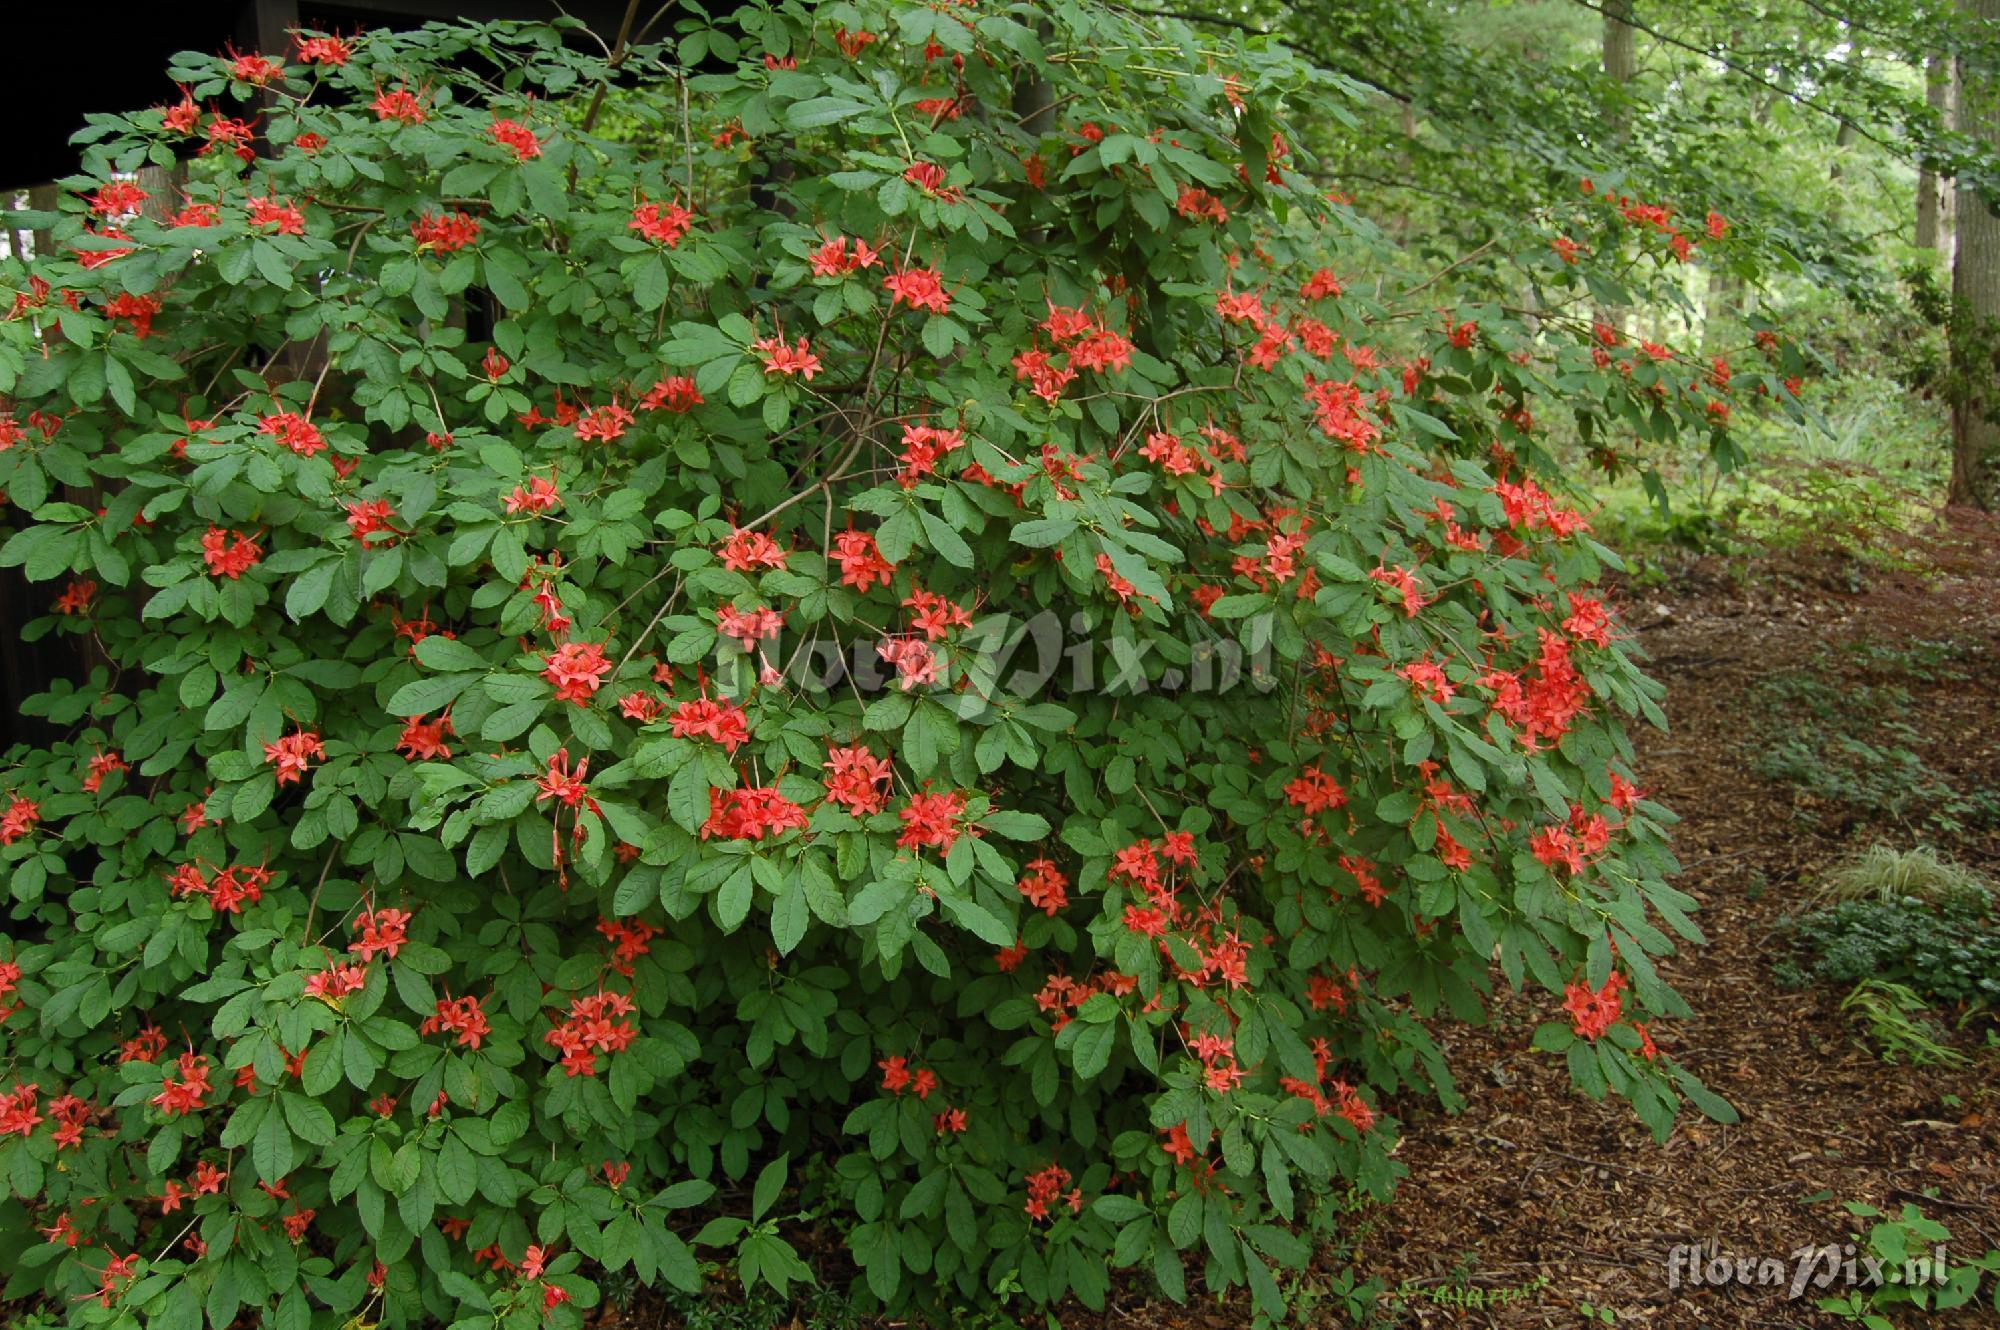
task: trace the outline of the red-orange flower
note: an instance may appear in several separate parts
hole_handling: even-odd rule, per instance
[[[647,240],[672,248],[677,246],[690,228],[694,217],[693,213],[679,204],[656,201],[645,201],[642,196],[642,202],[634,208],[628,229],[636,231]]]
[[[554,686],[556,699],[586,706],[613,668],[613,663],[604,657],[603,644],[569,642],[544,655],[543,677]]]
[[[266,761],[274,764],[277,785],[300,782],[308,769],[310,760],[324,757],[324,745],[317,732],[301,730],[264,746]]]

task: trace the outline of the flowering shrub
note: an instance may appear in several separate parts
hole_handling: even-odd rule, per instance
[[[843,1242],[867,1294],[889,1308],[937,1309],[1010,1289],[1101,1305],[1116,1266],[1172,1295],[1246,1285],[1266,1312],[1309,1252],[1291,1225],[1339,1180],[1389,1192],[1398,1096],[1457,1097],[1426,1022],[1478,1018],[1493,972],[1568,1009],[1539,1034],[1588,1094],[1620,1093],[1663,1136],[1683,1096],[1726,1114],[1646,1028],[1685,1010],[1652,968],[1671,932],[1696,937],[1620,721],[1661,715],[1593,581],[1611,559],[1544,469],[1537,402],[1668,435],[1713,430],[1728,377],[1547,319],[1533,333],[1497,306],[1408,313],[1343,291],[1339,253],[1357,220],[1311,185],[1277,118],[1286,98],[1343,91],[1282,52],[1202,49],[1184,30],[1074,6],[1048,19],[904,4],[746,10],[663,45],[586,55],[532,26],[302,38],[289,56],[182,57],[168,107],[97,120],[61,213],[14,218],[49,234],[0,326],[0,482],[23,519],[0,559],[51,585],[50,630],[87,642],[88,676],[34,702],[60,740],[7,754],[0,789],[9,927],[0,945],[0,1226],[14,1295],[180,1330],[261,1310],[281,1325],[580,1322],[604,1270],[696,1290],[706,1258],[779,1288],[821,1277],[794,1249],[801,1213]],[[151,197],[133,171],[190,155],[184,195]]]

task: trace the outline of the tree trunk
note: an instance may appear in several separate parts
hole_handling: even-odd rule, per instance
[[[1603,40],[1603,67],[1607,77],[1620,84],[1629,82],[1636,75],[1636,59],[1635,30],[1631,24],[1635,14],[1635,0],[1605,0],[1602,11],[1604,17]]]
[[[1614,86],[1609,90],[1605,119],[1608,142],[1622,142],[1630,131],[1626,100],[1629,86],[1637,74],[1636,33],[1630,22],[1635,15],[1635,0],[1603,0],[1602,56],[1604,77]],[[1594,320],[1623,331],[1628,313],[1624,308],[1599,305],[1594,308]]]
[[[1702,344],[1705,354],[1712,355],[1720,354],[1723,349],[1722,333],[1727,319],[1740,294],[1737,288],[1737,282],[1731,275],[1721,272],[1713,265],[1704,265],[1706,282],[1703,299]]]
[[[61,193],[55,185],[51,183],[32,186],[28,192],[28,205],[30,209],[39,212],[53,213],[59,210]],[[46,261],[53,251],[53,231],[40,228],[30,233],[30,251],[36,260]]]
[[[1952,462],[1948,502],[1993,511],[2000,495],[2000,391],[1996,391],[1996,329],[2000,329],[2000,217],[1975,190],[1960,193],[1953,275],[1952,347],[1955,390],[1952,395]],[[1959,62],[1960,128],[1989,149],[2000,147],[2000,89],[1990,75]],[[2000,0],[1960,0],[1961,11],[1981,28],[1990,29],[2000,23]]]
[[[1944,186],[1934,172],[1926,168],[1919,171],[1916,206],[1915,245],[1921,249],[1937,250],[1941,245]],[[1926,66],[1926,102],[1939,119],[1941,127],[1948,130],[1953,127],[1952,102],[1952,62],[1943,56],[1933,56]]]
[[[1016,72],[1012,93],[1013,114],[1024,133],[1036,139],[1055,124],[1055,88],[1052,79],[1023,67]],[[1037,26],[1037,38],[1045,43],[1053,38],[1053,24],[1045,18]]]
[[[1614,101],[1610,117],[1614,137],[1623,137],[1627,127],[1625,109],[1621,102],[1626,86],[1636,77],[1636,32],[1630,21],[1635,17],[1635,0],[1605,0],[1603,7],[1602,59],[1604,76],[1616,86],[1613,96],[1621,100]]]

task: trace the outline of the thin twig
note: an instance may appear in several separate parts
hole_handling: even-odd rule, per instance
[[[590,105],[579,127],[579,134],[589,134],[603,106],[608,91],[610,75],[622,64],[628,52],[628,43],[637,16],[640,0],[629,0],[614,47],[609,52],[605,77],[599,80]],[[568,188],[572,193],[577,186],[578,162],[572,157],[568,173]]]
[[[619,661],[617,667],[613,672],[614,676],[636,655],[641,646],[665,617],[679,597],[682,587],[678,585],[644,629],[633,641]]]

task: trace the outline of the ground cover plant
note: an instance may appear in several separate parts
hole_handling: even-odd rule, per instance
[[[2000,917],[1996,917],[1991,888],[1976,875],[1925,850],[1899,853],[1877,846],[1865,855],[1827,875],[1824,901],[1797,921],[1794,937],[1802,956],[1780,968],[1785,977],[1796,982],[1815,980],[1848,985],[1871,979],[1904,985],[1921,1000],[1973,1015],[1991,1009],[2000,997]]]
[[[57,213],[23,218],[54,250],[8,268],[13,315],[0,324],[0,481],[22,520],[0,555],[50,592],[48,630],[78,637],[93,668],[34,704],[57,738],[6,754],[0,827],[9,919],[0,950],[0,1234],[8,1291],[87,1323],[225,1327],[247,1310],[281,1325],[580,1325],[606,1278],[698,1290],[707,1261],[749,1286],[849,1279],[864,1307],[944,1316],[955,1302],[1103,1303],[1114,1267],[1174,1298],[1241,1287],[1275,1316],[1320,1200],[1395,1185],[1393,1094],[1459,1099],[1428,1025],[1478,1019],[1493,978],[1541,993],[1537,1043],[1593,1098],[1615,1092],[1662,1138],[1683,1102],[1730,1115],[1652,1036],[1685,1009],[1653,964],[1694,929],[1622,725],[1661,720],[1656,695],[1593,584],[1616,560],[1563,499],[1536,421],[1552,410],[1727,452],[1731,402],[1796,393],[1797,353],[1770,337],[1736,370],[1585,322],[1527,330],[1501,306],[1395,309],[1343,289],[1340,259],[1370,228],[1303,174],[1286,107],[1351,91],[1271,45],[1236,46],[1100,9],[986,12],[902,5],[750,8],[665,43],[582,52],[542,26],[301,37],[294,52],[182,58],[167,106],[97,120]],[[1727,244],[1727,219],[1590,190],[1534,246],[1549,281],[1583,290],[1586,254],[1668,267]],[[151,197],[134,173],[193,156],[176,197]]]
[[[1768,780],[1794,787],[1812,802],[1801,811],[1813,817],[1828,809],[1848,823],[1855,821],[1948,832],[2000,823],[2000,793],[1980,783],[1963,781],[1924,750],[1925,738],[1915,720],[1919,702],[1913,688],[1927,679],[1919,656],[1902,665],[1885,659],[1890,668],[1851,678],[1830,652],[1822,652],[1805,668],[1772,673],[1757,686],[1765,707],[1758,725],[1755,771]]]

